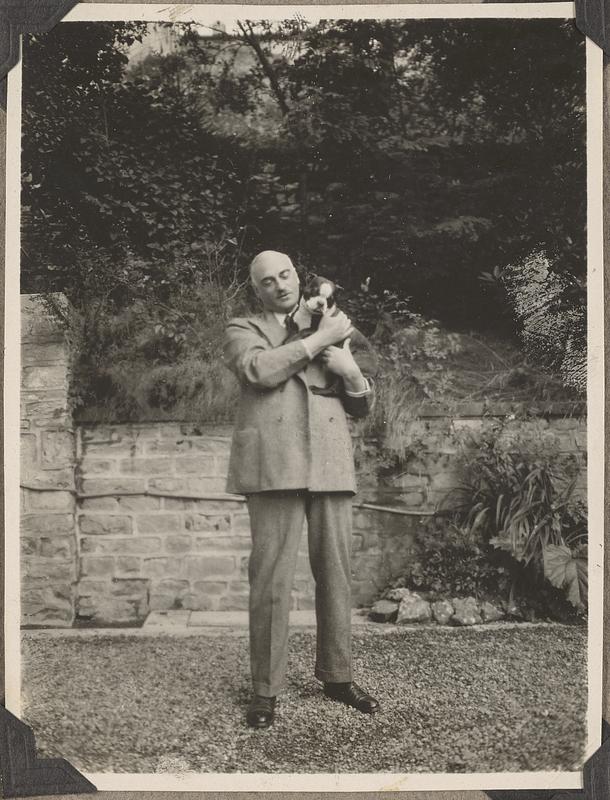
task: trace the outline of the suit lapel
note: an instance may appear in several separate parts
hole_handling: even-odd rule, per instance
[[[275,316],[272,312],[266,311],[252,318],[251,322],[268,341],[274,347],[281,345],[285,340],[287,336],[287,331],[277,320]]]

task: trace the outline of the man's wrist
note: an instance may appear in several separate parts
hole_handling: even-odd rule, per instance
[[[312,359],[330,345],[323,333],[319,331],[317,331],[303,339],[303,341],[306,345],[307,349],[311,354]]]
[[[344,385],[346,392],[350,393],[358,394],[367,392],[369,388],[368,382],[366,380],[359,369],[356,371],[350,371],[347,375],[342,376]]]

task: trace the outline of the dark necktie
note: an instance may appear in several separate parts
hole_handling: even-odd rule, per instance
[[[287,314],[285,318],[285,326],[287,331],[288,337],[292,336],[299,332],[299,328],[291,314]]]

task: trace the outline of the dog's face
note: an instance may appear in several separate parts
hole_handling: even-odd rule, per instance
[[[335,295],[337,287],[333,281],[318,275],[312,275],[306,282],[303,289],[303,296],[305,301],[305,305],[312,314],[323,314],[328,308],[332,308],[335,304]]]

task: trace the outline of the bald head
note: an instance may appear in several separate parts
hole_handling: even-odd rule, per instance
[[[250,277],[254,290],[266,309],[279,313],[288,313],[295,307],[299,300],[299,278],[290,258],[286,254],[270,250],[259,253],[250,264]]]

